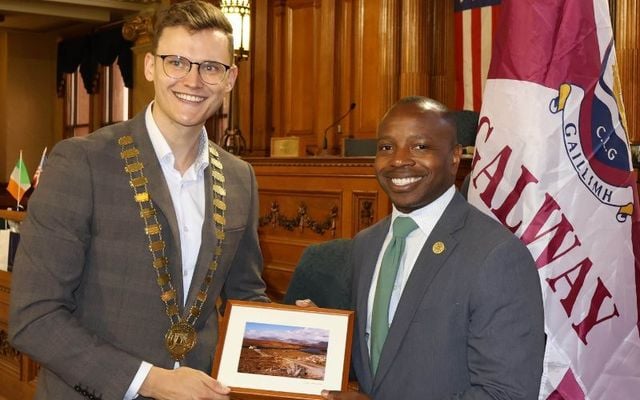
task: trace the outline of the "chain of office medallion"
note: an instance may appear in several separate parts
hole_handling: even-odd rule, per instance
[[[140,151],[135,147],[132,136],[127,136],[120,137],[118,141],[122,149],[120,155],[125,164],[125,172],[129,174],[130,184],[133,190],[135,202],[139,205],[140,215],[144,223],[150,251],[153,259],[152,263],[161,292],[161,299],[165,305],[167,314],[173,326],[184,321],[193,326],[199,315],[207,297],[207,293],[218,265],[219,258],[222,253],[222,247],[225,236],[224,232],[226,204],[224,200],[226,193],[224,186],[225,179],[222,171],[223,167],[217,151],[213,146],[209,145],[209,154],[210,168],[213,181],[212,188],[213,220],[217,245],[214,251],[214,257],[209,267],[206,275],[201,285],[194,305],[189,308],[189,312],[184,320],[180,317],[177,299],[177,293],[172,284],[171,277],[168,267],[168,259],[165,255],[166,244],[162,238],[162,227],[157,218],[156,211],[148,191],[147,185],[148,181],[143,172],[144,167],[138,156]]]

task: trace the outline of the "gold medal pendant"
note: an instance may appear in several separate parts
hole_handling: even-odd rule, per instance
[[[180,361],[184,358],[185,354],[191,350],[195,346],[197,339],[197,335],[194,327],[184,321],[182,321],[175,324],[174,323],[165,335],[165,343],[169,352],[176,361]]]

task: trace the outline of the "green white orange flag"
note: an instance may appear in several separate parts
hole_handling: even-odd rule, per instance
[[[26,166],[23,161],[22,155],[22,151],[20,151],[20,156],[18,161],[11,174],[9,182],[7,188],[7,190],[17,201],[19,203],[27,190],[31,187],[31,184],[28,172]]]

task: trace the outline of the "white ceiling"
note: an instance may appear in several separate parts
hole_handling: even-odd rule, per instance
[[[0,0],[0,29],[27,31],[44,33],[48,32],[58,33],[70,30],[76,30],[89,29],[122,20],[127,16],[136,14],[141,11],[161,3],[161,0]]]

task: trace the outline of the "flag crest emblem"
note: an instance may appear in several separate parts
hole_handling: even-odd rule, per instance
[[[551,113],[562,113],[562,131],[566,153],[579,179],[594,197],[603,204],[617,208],[616,219],[623,223],[633,212],[633,187],[628,175],[632,168],[625,119],[621,99],[619,93],[615,70],[614,65],[613,41],[610,41],[604,56],[600,77],[594,90],[591,103],[585,100],[585,90],[577,84],[563,83],[558,90],[558,96],[552,100],[549,106]],[[606,81],[609,76],[614,84]]]

